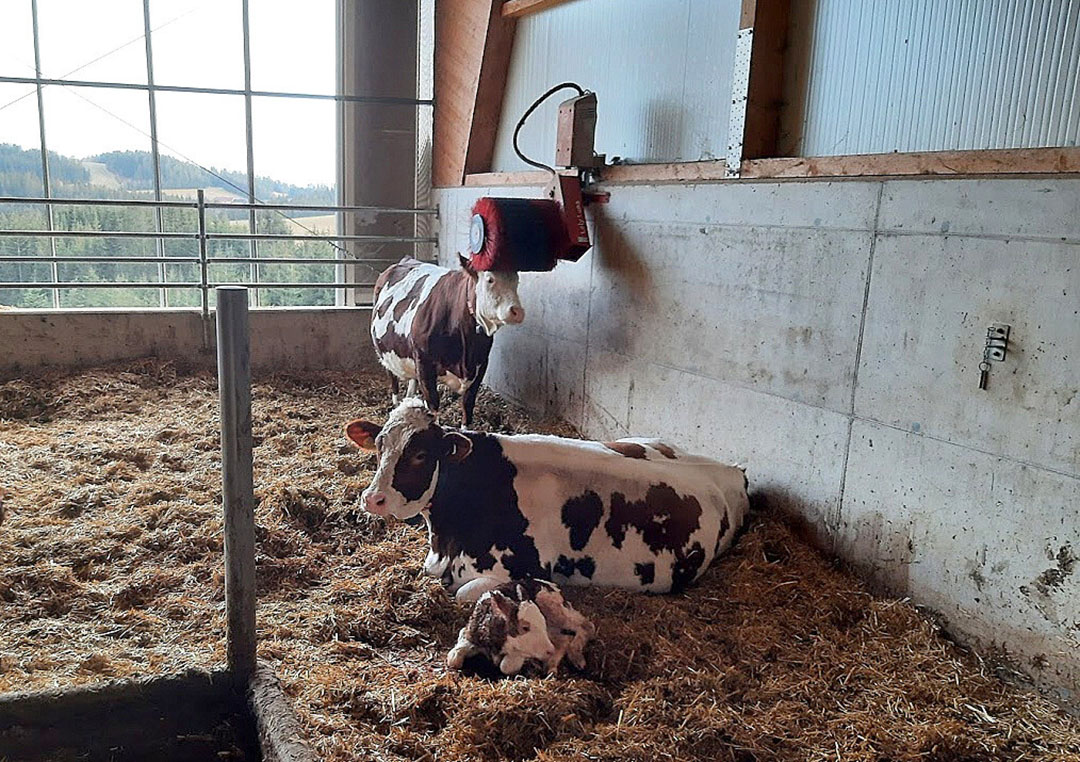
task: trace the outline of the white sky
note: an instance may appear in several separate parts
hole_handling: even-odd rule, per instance
[[[142,0],[38,0],[42,72],[45,77],[147,83]],[[240,0],[150,0],[155,82],[160,85],[243,88],[243,44]],[[250,0],[252,89],[333,94],[335,86],[335,0]],[[294,184],[335,184],[335,107],[332,101],[253,98],[253,148],[256,174]],[[147,92],[50,86],[44,90],[48,149],[79,158],[113,150],[149,150],[149,109]],[[209,166],[241,171],[246,167],[244,99],[240,96],[157,93],[158,137],[161,152]],[[34,76],[30,0],[0,0],[0,76]],[[31,85],[0,84],[0,141],[38,148],[37,102]],[[3,105],[29,92],[29,96],[4,109]]]

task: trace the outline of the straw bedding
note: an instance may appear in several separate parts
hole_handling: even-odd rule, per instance
[[[957,647],[908,603],[876,596],[773,518],[756,517],[731,553],[682,596],[649,597],[616,591],[570,589],[566,597],[599,626],[585,673],[506,679],[446,672],[445,656],[466,616],[420,568],[426,547],[422,528],[363,514],[357,500],[372,471],[373,459],[346,445],[341,425],[355,416],[385,417],[389,401],[381,376],[322,373],[258,378],[254,391],[255,410],[260,656],[280,674],[313,744],[323,759],[450,760],[937,760],[1076,759],[1080,751],[1080,725],[1039,697],[1002,682],[980,658]],[[72,685],[219,665],[224,661],[222,552],[216,387],[212,375],[159,361],[144,361],[68,375],[49,375],[0,383],[0,498],[8,514],[0,528],[0,692]],[[478,404],[478,429],[572,433],[563,425],[535,422],[485,391]]]

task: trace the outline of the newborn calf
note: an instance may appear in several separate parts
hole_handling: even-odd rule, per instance
[[[584,648],[595,632],[595,626],[568,604],[555,584],[535,579],[526,579],[502,584],[481,596],[477,602],[466,626],[459,631],[458,641],[447,657],[450,668],[460,669],[468,656],[478,653],[485,655],[505,674],[516,674],[528,659],[540,660],[548,674],[556,671],[564,656],[568,656],[572,664],[581,669],[585,666]]]

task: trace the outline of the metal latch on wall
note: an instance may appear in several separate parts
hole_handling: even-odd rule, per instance
[[[990,362],[1003,362],[1006,357],[1011,326],[1004,324],[993,323],[987,329],[986,338],[982,360],[979,365],[980,373],[979,390],[987,390]]]

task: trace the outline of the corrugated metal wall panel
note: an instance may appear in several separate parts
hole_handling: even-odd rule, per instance
[[[912,151],[1077,145],[1080,135],[1080,0],[818,0],[793,4],[781,149],[787,155],[833,155]]]
[[[730,83],[740,6],[739,0],[578,0],[519,20],[493,163],[496,172],[526,168],[512,150],[512,133],[518,119],[531,102],[551,86],[569,79],[598,94],[597,152],[638,162],[688,161],[718,158],[726,154]],[[566,90],[536,111],[521,132],[520,146],[529,157],[549,163],[554,161],[557,103],[573,94]]]

